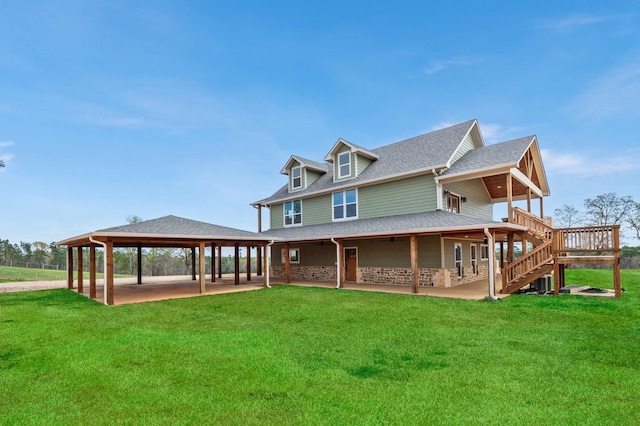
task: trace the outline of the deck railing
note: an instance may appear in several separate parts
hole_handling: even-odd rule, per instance
[[[611,226],[595,226],[576,228],[569,228],[555,229],[553,239],[555,252],[560,254],[565,253],[577,252],[584,253],[613,253],[619,251],[620,243],[620,225],[613,225]]]
[[[511,218],[512,222],[529,228],[529,232],[543,241],[549,240],[552,236],[553,228],[545,220],[534,215],[520,208],[516,207],[512,209]]]
[[[503,267],[502,274],[503,284],[508,285],[515,282],[521,277],[544,265],[549,263],[553,257],[552,252],[552,241],[548,241],[540,245],[530,252],[511,263]]]

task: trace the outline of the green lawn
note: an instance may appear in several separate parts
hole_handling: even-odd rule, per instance
[[[107,307],[66,290],[0,294],[0,424],[329,424],[333,425],[356,424],[640,424],[640,271],[623,271],[622,284],[627,290],[621,300],[575,296],[512,296],[494,303],[303,287],[281,287],[248,292],[142,304]],[[610,271],[591,271],[593,281],[610,281]]]

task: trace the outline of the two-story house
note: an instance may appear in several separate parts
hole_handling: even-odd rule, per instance
[[[287,176],[287,183],[269,197],[253,203],[254,207],[268,207],[270,214],[270,230],[261,233],[286,242],[272,246],[272,274],[288,282],[293,279],[335,281],[339,285],[345,281],[367,284],[410,284],[428,286],[448,287],[489,277],[494,241],[526,241],[527,224],[493,220],[493,205],[499,202],[507,202],[512,212],[512,201],[525,200],[529,217],[533,199],[539,199],[540,218],[543,214],[543,197],[550,194],[536,137],[530,136],[485,147],[478,121],[472,120],[375,149],[367,149],[342,139],[336,142],[321,163],[292,155],[280,172]]]

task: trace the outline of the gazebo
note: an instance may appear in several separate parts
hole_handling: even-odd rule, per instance
[[[199,257],[198,276],[201,294],[205,292],[205,249],[208,245],[212,250],[212,259],[217,248],[218,254],[217,274],[221,278],[221,247],[233,247],[235,251],[235,285],[240,283],[239,247],[247,247],[247,279],[251,280],[251,264],[250,247],[257,247],[257,275],[262,275],[264,262],[265,268],[264,285],[269,286],[268,247],[276,240],[253,232],[188,219],[170,215],[152,220],[99,230],[60,241],[56,245],[67,247],[67,288],[74,289],[74,271],[73,252],[77,249],[77,261],[75,267],[78,273],[77,282],[79,294],[83,292],[83,250],[88,247],[89,251],[89,272],[90,298],[96,298],[96,248],[100,246],[104,249],[104,304],[114,305],[114,269],[113,254],[114,248],[137,248],[137,282],[142,285],[142,248],[192,248],[192,277],[196,280],[196,249]],[[216,266],[212,260],[212,268],[211,281],[215,282]]]

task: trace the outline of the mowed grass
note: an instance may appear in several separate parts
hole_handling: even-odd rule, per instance
[[[0,424],[368,424],[640,424],[640,271],[623,271],[622,285],[627,289],[621,300],[575,296],[511,296],[499,302],[479,302],[305,287],[282,287],[242,293],[132,305],[107,307],[66,290],[0,294]],[[596,279],[609,280],[610,271],[592,271]]]

